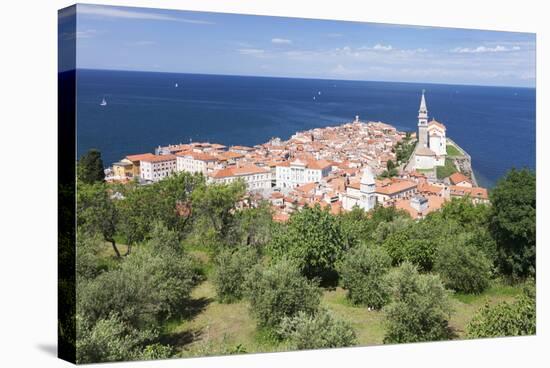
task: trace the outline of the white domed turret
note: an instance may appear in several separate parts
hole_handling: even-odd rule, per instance
[[[376,194],[375,196],[376,184],[375,178],[371,168],[367,166],[363,170],[361,179],[360,183],[360,187],[361,197],[359,202],[359,206],[366,211],[368,211],[374,207],[376,203]]]

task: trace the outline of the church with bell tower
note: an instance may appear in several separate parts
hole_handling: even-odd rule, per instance
[[[429,122],[425,93],[423,89],[418,114],[418,141],[414,153],[415,169],[432,169],[437,166],[445,166],[446,150],[446,129],[445,125],[433,119]]]

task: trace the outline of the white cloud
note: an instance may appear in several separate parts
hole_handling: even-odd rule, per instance
[[[82,14],[116,18],[153,20],[181,22],[195,24],[214,24],[213,22],[196,19],[189,19],[170,16],[151,12],[129,10],[112,7],[106,7],[90,5],[77,5],[77,13]]]
[[[385,51],[391,51],[393,49],[392,45],[387,45],[377,44],[371,48],[374,50]]]
[[[247,55],[260,55],[265,53],[265,50],[261,49],[249,48],[246,48],[242,49],[238,49],[238,51],[240,54]]]
[[[456,53],[489,53],[502,52],[519,51],[521,48],[518,46],[513,46],[509,47],[500,45],[497,45],[493,47],[483,46],[479,46],[474,48],[462,47],[457,47],[451,50],[451,52]]]
[[[271,41],[274,44],[292,44],[292,40],[288,39],[278,38],[272,38]]]

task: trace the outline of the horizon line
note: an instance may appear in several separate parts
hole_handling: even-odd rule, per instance
[[[271,75],[238,74],[224,74],[218,73],[196,72],[158,71],[160,70],[132,70],[122,69],[94,68],[84,67],[82,68],[76,68],[59,71],[58,73],[81,70],[100,71],[123,72],[150,73],[177,74],[207,75],[212,76],[246,77],[265,78],[290,79],[320,80],[337,81],[362,82],[391,83],[414,84],[444,85],[451,86],[483,87],[504,88],[511,88],[532,89],[536,90],[536,84],[533,86],[503,85],[480,84],[458,83],[428,82],[399,81],[383,80],[357,79],[338,79],[332,78],[310,77],[275,76]]]

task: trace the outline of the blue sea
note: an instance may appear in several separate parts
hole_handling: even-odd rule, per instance
[[[79,157],[90,148],[100,148],[106,166],[130,154],[152,152],[156,146],[194,141],[206,141],[232,145],[253,145],[263,143],[275,136],[285,139],[297,131],[349,122],[358,114],[361,120],[381,121],[394,125],[400,130],[415,131],[421,91],[425,88],[429,116],[447,125],[447,134],[471,155],[473,167],[480,185],[491,187],[511,168],[535,167],[535,109],[535,89],[523,88],[359,81],[304,79],[117,71],[77,70],[77,153]],[[99,106],[104,97],[108,106]]]

